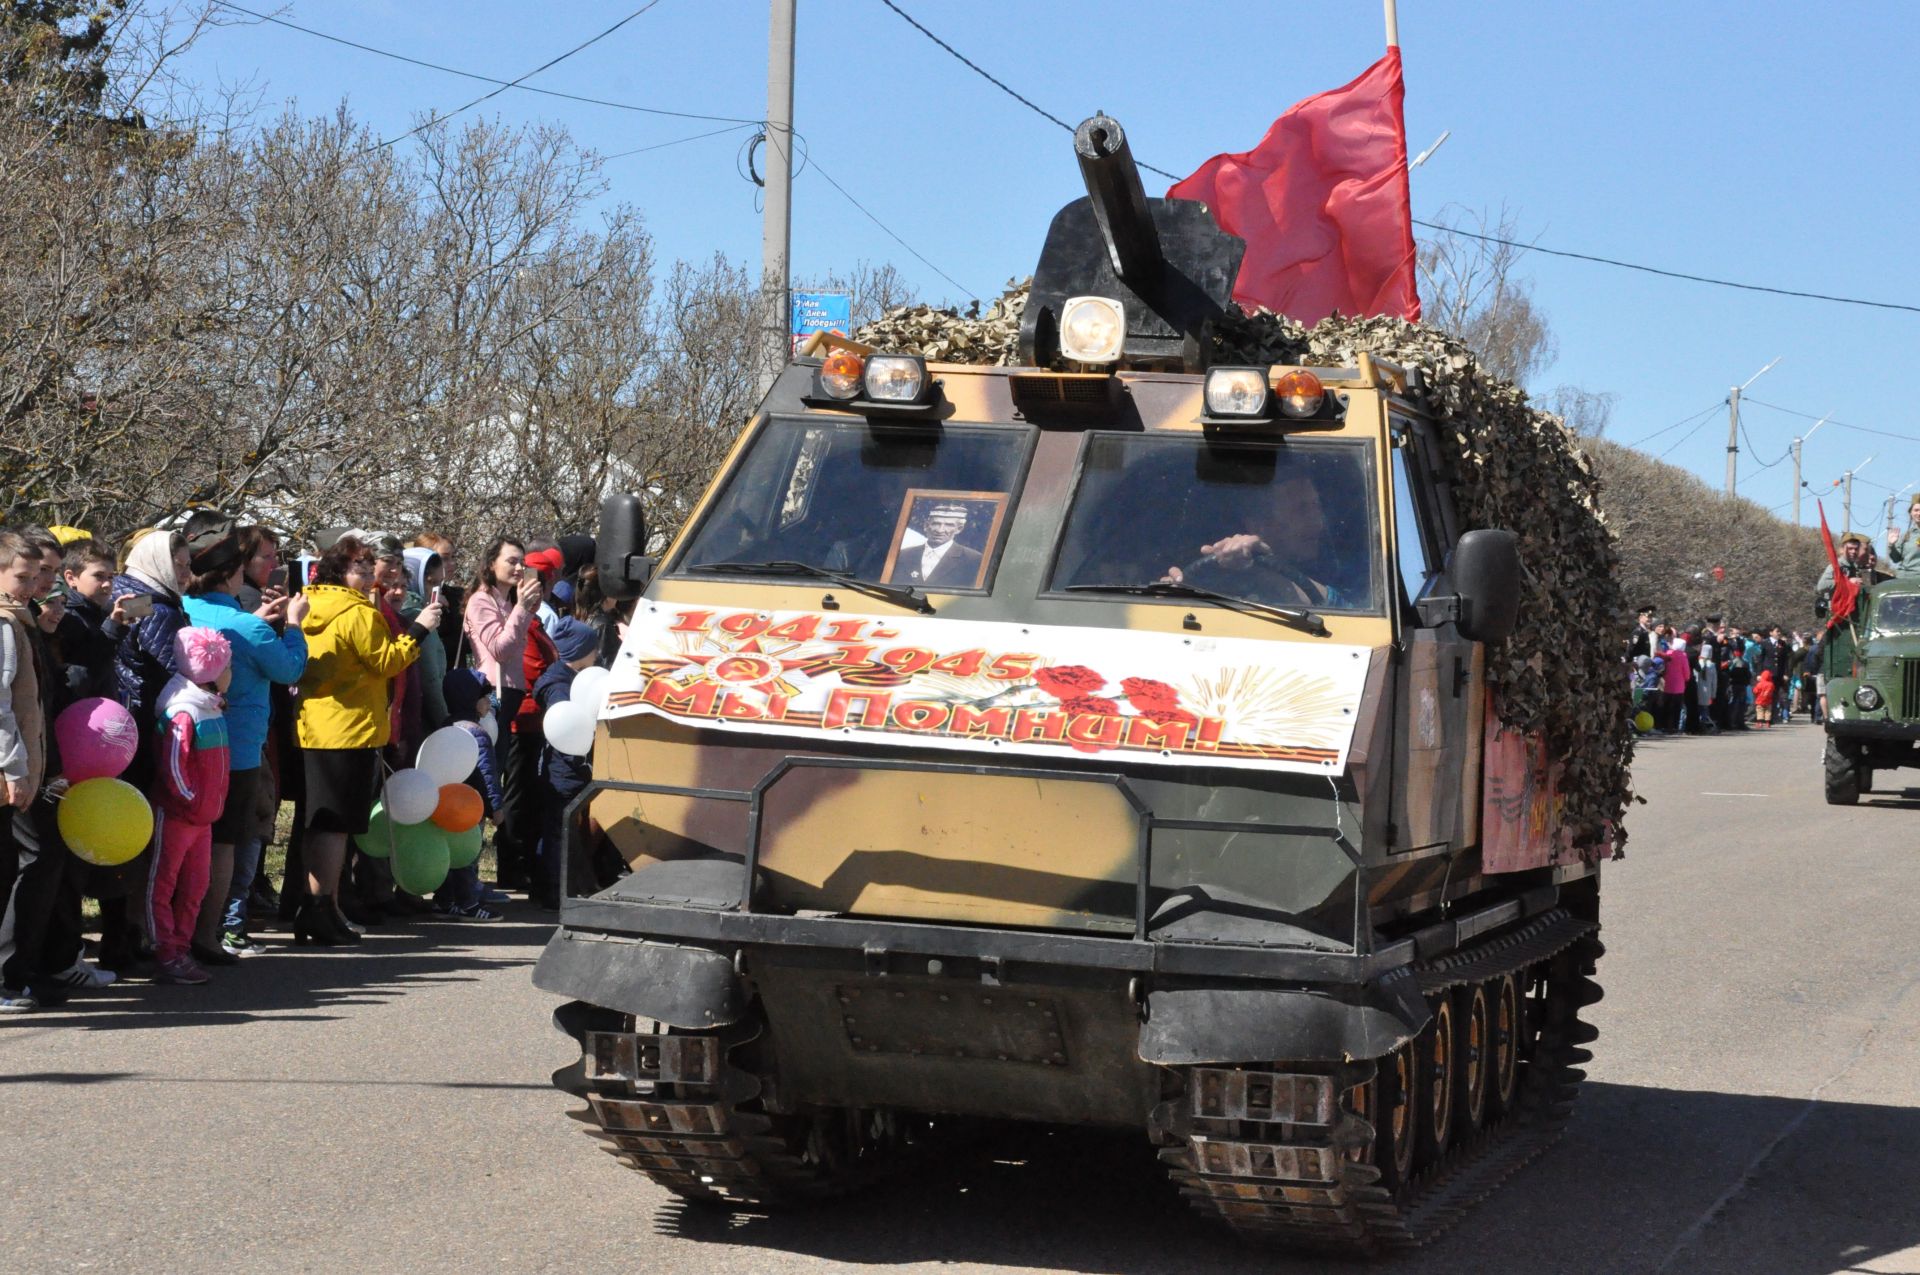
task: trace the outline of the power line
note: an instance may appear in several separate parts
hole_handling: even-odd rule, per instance
[[[1414,224],[1435,230],[1481,241],[1554,256],[1586,261],[1666,277],[1748,291],[1914,313],[1920,313],[1920,306],[1868,300],[1751,284],[1663,269],[1584,253],[1552,249],[1472,232],[1414,218]]]
[[[385,58],[497,86],[495,91],[437,118],[443,119],[465,110],[508,88],[587,104],[646,114],[728,123],[732,126],[600,157],[605,162],[737,131],[742,127],[764,125],[764,121],[752,118],[723,116],[657,108],[526,85],[522,81],[595,42],[659,2],[654,0],[606,31],[542,67],[511,81],[421,59],[311,28],[225,0],[214,0],[220,7],[309,36]],[[847,201],[927,267],[971,299],[979,300],[978,296],[933,263],[878,218],[823,169],[820,174]],[[385,148],[411,133],[377,144]],[[430,120],[421,129],[438,121]]]
[[[1702,414],[1702,419],[1671,445],[1656,456],[1656,459],[1663,459],[1693,436],[1708,423],[1707,414]]]
[[[503,84],[452,110],[432,117],[404,133],[376,144],[373,149],[386,148],[485,102],[505,91],[575,55],[617,31],[657,5],[661,0],[648,0],[645,4],[597,34],[508,83]]]
[[[1740,282],[1659,268],[1591,254],[1545,248],[1412,218],[1414,225],[1495,244],[1677,279],[1754,292],[1915,313],[1920,313],[1920,305],[1876,301]],[[1030,100],[977,64],[911,16],[893,0],[879,1],[936,45],[997,88],[1049,122],[1072,133],[1073,126]],[[1139,167],[1177,182],[1183,180],[1178,175],[1137,160]]]
[[[974,62],[914,18],[892,0],[879,0],[883,5],[895,13],[920,33],[982,78],[1038,115],[1070,133],[1075,131],[1074,126],[1036,104]],[[1183,180],[1177,175],[1136,160],[1139,167],[1176,182]]]
[[[889,227],[862,204],[822,167],[815,159],[811,164],[811,168],[858,210],[897,243],[922,263],[964,294],[976,301],[982,300],[979,296],[941,269]]]
[[[1724,405],[1726,400],[1723,399],[1705,409],[1653,432],[1637,441],[1626,445],[1631,448],[1637,448],[1670,431],[1688,424],[1717,411]]]
[[[758,118],[730,117],[652,107],[550,89],[507,80],[437,63],[367,44],[296,23],[225,0],[213,0],[219,7],[316,38],[385,58],[462,78],[516,89],[525,92],[635,113],[739,124],[758,124]]]
[[[636,148],[599,157],[602,163],[709,138],[737,132],[744,128],[757,126],[759,121],[753,121]]]
[[[1758,450],[1752,442],[1744,421],[1740,421],[1739,426],[1741,437],[1746,443],[1749,452],[1753,454],[1755,461],[1754,472],[1764,471],[1781,463],[1791,455],[1791,446],[1772,462],[1759,462],[1757,454]]]
[[[1817,421],[1824,420],[1826,424],[1839,428],[1911,442],[1920,442],[1920,436],[1860,426],[1836,420],[1830,417],[1817,417],[1812,414],[1791,409],[1743,395],[1741,403],[1759,406],[1804,419]]]

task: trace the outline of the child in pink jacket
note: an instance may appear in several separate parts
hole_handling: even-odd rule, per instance
[[[148,912],[160,970],[155,981],[178,984],[205,984],[210,977],[189,953],[199,911],[208,886],[212,828],[226,805],[230,768],[223,694],[230,682],[231,647],[219,630],[186,626],[174,635],[174,654],[178,671],[166,684],[160,696],[157,771],[153,796],[157,849],[152,862]]]

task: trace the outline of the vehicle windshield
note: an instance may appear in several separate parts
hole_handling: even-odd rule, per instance
[[[720,564],[802,563],[867,581],[946,592],[984,589],[1006,521],[1011,494],[1030,444],[1030,432],[1017,427],[868,425],[864,420],[781,419],[765,428],[692,539],[679,567],[682,572]]]
[[[1379,611],[1382,595],[1371,450],[1364,442],[1332,440],[1227,443],[1195,435],[1097,433],[1090,436],[1050,588],[1055,589],[1137,586],[1157,581],[1185,583],[1273,606],[1328,611]]]
[[[1872,627],[1876,635],[1905,635],[1920,634],[1920,594],[1901,594],[1883,593],[1873,598]]]

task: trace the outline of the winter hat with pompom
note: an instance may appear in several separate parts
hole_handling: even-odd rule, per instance
[[[175,633],[174,650],[177,671],[189,681],[201,685],[215,682],[228,667],[231,660],[231,648],[227,639],[217,630],[201,627],[185,627]]]

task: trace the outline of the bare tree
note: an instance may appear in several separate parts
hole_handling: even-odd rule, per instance
[[[1515,273],[1523,248],[1518,247],[1518,220],[1504,208],[1497,217],[1454,209],[1441,216],[1447,228],[1417,243],[1417,257],[1424,321],[1457,335],[1473,348],[1489,371],[1521,385],[1553,362],[1558,351],[1547,319],[1534,303],[1531,283]]]
[[[1584,438],[1599,438],[1604,436],[1619,398],[1619,394],[1608,391],[1590,391],[1575,385],[1560,385],[1545,398],[1544,409],[1560,416],[1574,433]]]

